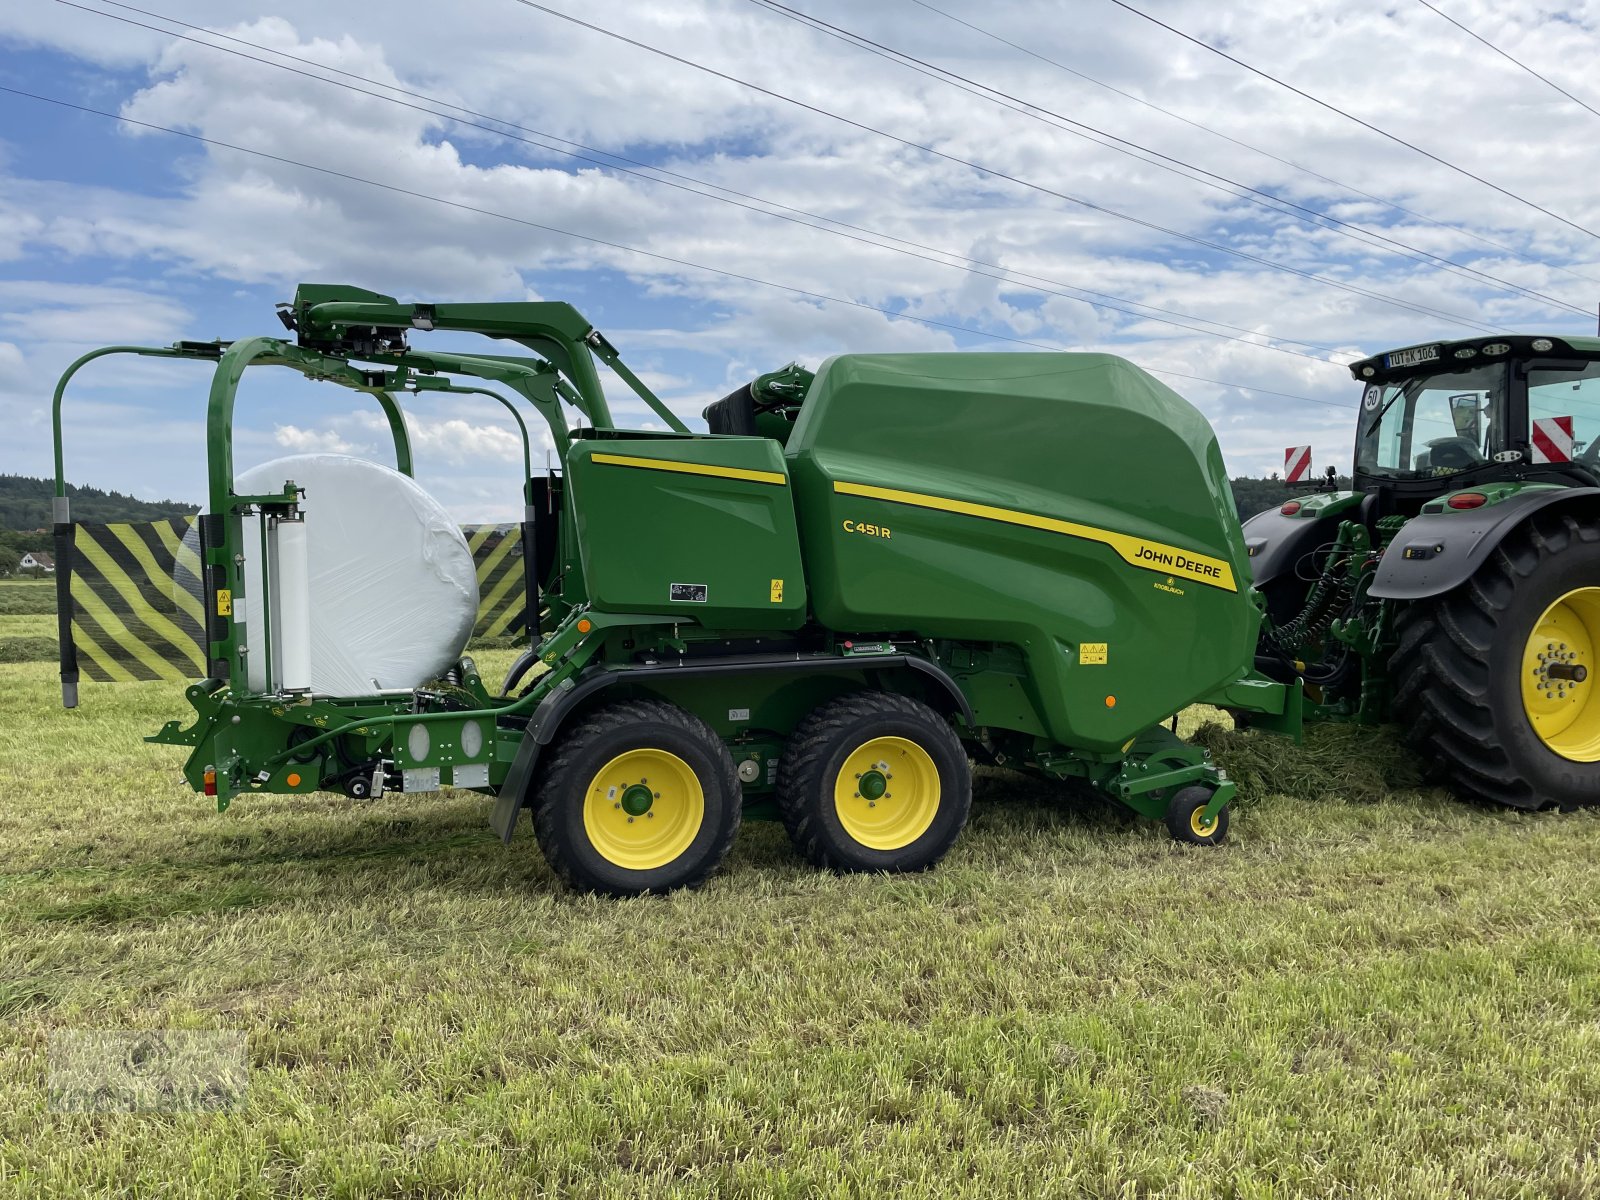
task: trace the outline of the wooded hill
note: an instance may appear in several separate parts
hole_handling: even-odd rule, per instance
[[[140,522],[199,512],[199,505],[173,500],[146,502],[118,492],[67,484],[74,519],[92,522]],[[0,474],[0,529],[12,531],[49,531],[52,526],[51,499],[54,493],[54,481],[26,476]]]

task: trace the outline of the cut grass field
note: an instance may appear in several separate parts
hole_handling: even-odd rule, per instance
[[[53,661],[57,658],[57,631],[54,581],[8,580],[0,580],[0,664]]]
[[[86,686],[80,710],[59,710],[52,666],[0,666],[0,1016],[0,1193],[12,1195],[770,1195],[1591,1197],[1600,1193],[1600,816],[1492,812],[1413,787],[1388,741],[1366,730],[1328,728],[1301,752],[1261,735],[1205,734],[1254,791],[1220,850],[1183,849],[1153,825],[1011,775],[983,774],[970,827],[940,869],[918,877],[835,877],[802,866],[775,824],[747,823],[724,870],[701,892],[615,903],[560,891],[525,830],[508,851],[485,828],[483,798],[449,793],[358,804],[330,796],[244,798],[221,816],[180,783],[177,752],[138,739],[184,707],[176,685]],[[223,1029],[248,1037],[250,1074],[244,1110],[209,1114],[53,1114],[46,1104],[46,1049],[53,1034],[106,1029]],[[511,655],[480,655],[493,676]]]
[[[0,616],[53,614],[55,610],[55,580],[7,579],[0,581]]]

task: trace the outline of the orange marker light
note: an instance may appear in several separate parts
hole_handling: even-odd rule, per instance
[[[1115,708],[1117,701],[1115,695],[1108,695],[1105,699],[1105,705],[1109,708]]]
[[[593,625],[591,621],[586,619],[580,619],[576,626],[580,634],[586,634],[593,629]]]
[[[301,776],[297,773],[290,773],[286,778],[287,785],[291,787],[296,787],[300,785],[301,781]]]
[[[217,794],[217,778],[215,768],[207,768],[203,774],[203,794],[209,797],[215,797]]]

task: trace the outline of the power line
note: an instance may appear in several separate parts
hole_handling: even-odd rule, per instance
[[[1497,333],[1498,328],[1458,314],[1449,313],[1376,292],[1201,238],[1076,196],[1061,192],[964,158],[919,143],[740,78],[530,0],[514,0],[517,3],[769,97],[975,171],[1183,241],[1305,279],[1407,311]]]
[[[1416,0],[1420,4],[1506,60],[1568,99],[1595,115],[1600,117],[1600,111],[1550,79],[1527,65],[1446,13],[1427,0]]]
[[[1600,233],[1581,225],[1410,142],[1274,76],[1133,6],[1125,0],[1109,0],[1113,4],[1249,71],[1313,103],[1459,174],[1588,236],[1600,239]]]
[[[608,162],[514,133],[402,100],[348,84],[327,77],[194,38],[136,20],[77,3],[72,0],[56,0],[61,4],[92,14],[144,29],[211,50],[230,54],[264,66],[289,72],[313,80],[430,115],[437,116],[511,140],[523,143],[635,177],[650,183],[659,184],[778,219],[879,249],[902,254],[941,266],[1008,283],[1015,283],[1011,276],[1038,281],[1042,284],[1056,284],[1057,287],[1027,286],[1026,290],[1052,295],[1121,313],[1139,320],[1151,321],[1196,333],[1225,339],[1258,348],[1323,362],[1328,360],[1320,356],[1307,354],[1251,339],[1270,336],[1257,331],[1202,317],[1196,317],[1106,293],[1094,291],[970,257],[951,251],[927,246],[875,230],[853,225],[755,196],[733,191],[698,179],[584,146],[484,114],[484,119],[559,141],[640,166],[652,171],[661,170],[666,174],[756,202],[743,203],[726,195],[714,195]],[[473,112],[419,92],[414,92],[320,64],[223,34],[173,18],[110,0],[100,0],[155,19],[206,33],[222,39],[318,68],[407,95],[462,112]],[[1234,336],[1180,321],[1166,320],[1146,312],[1137,312],[1120,305],[1130,305],[1153,312],[1163,312],[1227,329],[1246,336]],[[872,237],[859,237],[778,212],[759,207],[762,203],[818,221],[828,222]],[[1285,338],[1273,338],[1277,341],[1338,354],[1337,348]],[[937,258],[932,255],[943,255],[972,265],[966,267]],[[870,238],[885,238],[901,246],[885,245]],[[997,274],[974,267],[990,267],[1007,274]],[[1075,295],[1056,289],[1062,286],[1082,295]],[[1098,301],[1084,300],[1084,296],[1098,297]],[[902,245],[915,249],[900,249]]]
[[[913,4],[1070,75],[1167,117],[1337,188],[1353,196],[1379,204],[1393,211],[1473,240],[1481,244],[1512,255],[1529,264],[1542,266],[1591,283],[1600,283],[1600,279],[1583,274],[1559,263],[1548,262],[1471,229],[1434,218],[1401,205],[1390,199],[1364,191],[1350,184],[1322,174],[1311,168],[1235,137],[1097,78],[936,6],[926,0],[907,0]]]
[[[1591,310],[1499,277],[1293,201],[1079,121],[985,83],[978,81],[772,0],[748,0],[755,5],[857,48],[1063,132],[1109,149],[1314,228],[1327,230],[1367,247],[1425,265],[1430,262],[1454,274],[1509,291],[1588,319]]]
[[[10,86],[0,85],[1,92],[220,148],[404,196],[637,255],[665,263],[782,291],[819,302],[838,304],[988,340],[1000,341],[1052,352],[1068,352],[1061,347],[900,312],[854,300],[808,290],[635,247],[591,235],[583,234],[327,167],[177,129]],[[1338,402],[1263,389],[1228,381],[1205,379],[1217,385],[1309,403],[1355,408]],[[1153,374],[1183,375],[1177,372],[1151,370]]]

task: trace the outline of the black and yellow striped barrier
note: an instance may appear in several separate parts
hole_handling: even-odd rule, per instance
[[[69,554],[58,553],[58,570],[69,572],[70,622],[62,624],[70,639],[69,653],[83,677],[103,683],[163,679],[185,683],[205,677],[204,615],[198,518],[184,517],[148,523],[72,523]],[[473,638],[496,638],[518,635],[525,630],[526,589],[521,531],[518,525],[470,525],[462,527],[475,563],[480,600]]]
[[[188,517],[145,523],[108,524],[78,523],[73,525],[70,562],[57,567],[70,570],[71,638],[79,669],[88,679],[105,682],[165,679],[186,682],[205,676],[201,565],[196,518]]]
[[[473,633],[474,638],[497,638],[521,633],[525,628],[526,591],[521,530],[519,525],[467,525],[462,528],[475,562],[479,594],[478,618]]]

